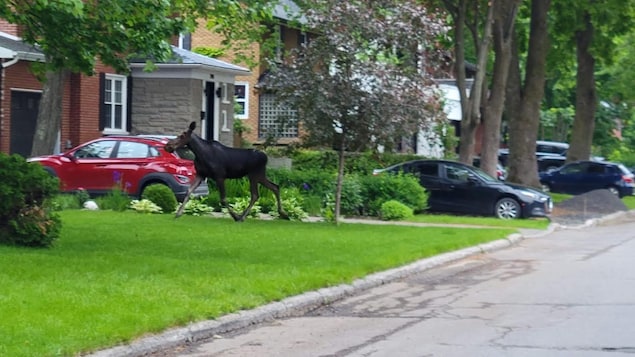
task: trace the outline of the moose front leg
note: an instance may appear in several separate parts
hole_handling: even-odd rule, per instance
[[[181,216],[186,205],[191,195],[196,188],[200,185],[204,178],[197,175],[194,180],[190,185],[186,194],[183,201],[179,207],[175,215],[175,219]]]

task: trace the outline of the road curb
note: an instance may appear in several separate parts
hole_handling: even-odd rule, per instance
[[[259,307],[222,316],[217,319],[193,323],[185,327],[171,329],[159,334],[141,338],[128,344],[99,351],[87,356],[94,357],[140,357],[192,343],[217,337],[228,332],[281,318],[300,316],[314,309],[334,302],[363,291],[395,281],[403,278],[472,256],[489,253],[515,245],[527,238],[533,238],[547,235],[556,230],[575,228],[581,228],[622,219],[626,212],[620,212],[602,218],[587,221],[584,225],[577,227],[568,227],[554,223],[550,224],[547,230],[532,234],[514,233],[505,238],[419,260],[407,265],[372,274],[349,283],[304,293]],[[635,215],[634,210],[625,214]]]

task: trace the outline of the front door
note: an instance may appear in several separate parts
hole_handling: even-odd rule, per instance
[[[215,140],[214,133],[215,129],[214,118],[214,103],[216,94],[214,82],[205,82],[205,93],[206,97],[205,112],[206,127],[205,138],[209,140]]]
[[[11,91],[11,118],[10,141],[10,154],[19,154],[25,157],[30,156],[31,152],[36,125],[40,98],[42,93],[29,92]]]

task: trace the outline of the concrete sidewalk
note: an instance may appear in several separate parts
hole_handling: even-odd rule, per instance
[[[355,281],[351,284],[344,284],[329,288],[325,288],[291,297],[250,310],[226,315],[214,320],[199,322],[180,328],[171,329],[160,334],[139,339],[127,345],[112,348],[96,352],[89,356],[96,357],[124,357],[159,356],[161,351],[204,340],[252,325],[276,319],[302,315],[309,311],[321,306],[326,305],[368,289],[401,279],[407,276],[475,255],[482,254],[509,247],[525,239],[549,234],[555,230],[564,229],[579,229],[592,226],[616,223],[625,220],[635,219],[634,211],[619,212],[595,219],[591,219],[578,226],[564,226],[553,222],[547,230],[522,230],[503,239],[448,253],[421,260],[405,266],[374,274]],[[346,219],[345,223],[384,224],[396,224],[391,222]],[[433,224],[411,223],[409,225],[429,226]],[[402,222],[397,222],[397,224],[409,224]]]

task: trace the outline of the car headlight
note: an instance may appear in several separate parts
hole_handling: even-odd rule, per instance
[[[518,193],[527,198],[533,199],[534,200],[538,198],[538,197],[535,193],[528,191],[519,190]]]
[[[189,184],[190,182],[190,178],[184,175],[180,175],[176,174],[178,175],[174,175],[178,182],[184,184]]]

